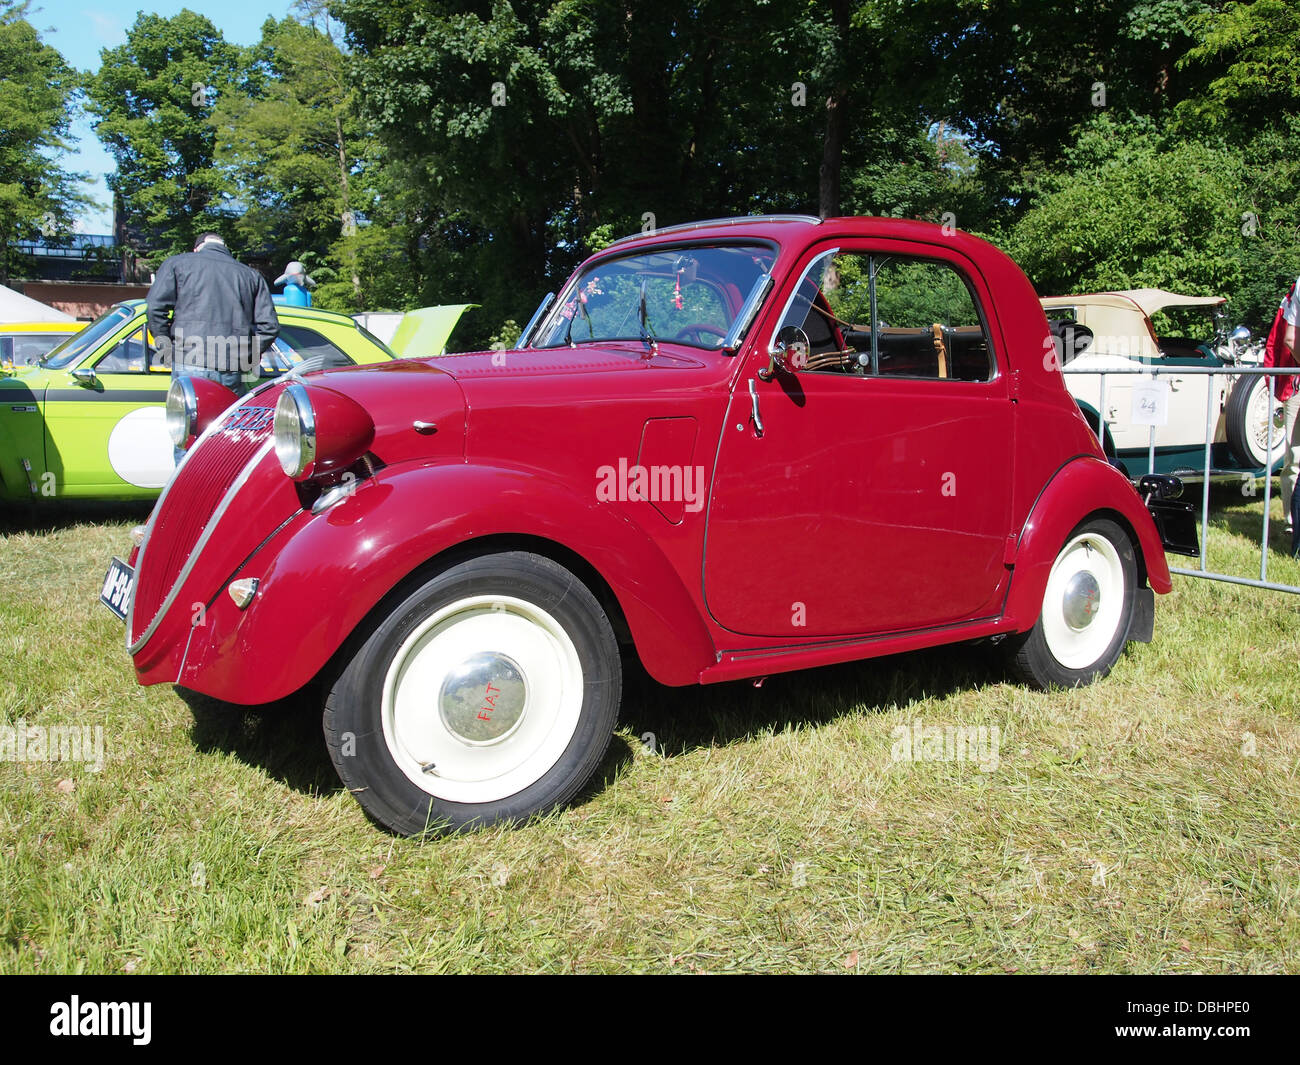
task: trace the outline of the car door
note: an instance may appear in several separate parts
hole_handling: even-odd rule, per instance
[[[174,467],[173,447],[165,428],[164,407],[170,377],[166,367],[155,364],[142,315],[120,337],[112,339],[79,363],[78,370],[93,370],[93,377],[68,377],[65,386],[48,390],[46,400],[46,469],[53,474],[58,495],[108,494],[126,497],[152,494],[166,483]]]
[[[972,264],[944,248],[880,241],[818,248],[808,254],[776,298],[781,313],[774,324],[769,317],[741,370],[720,444],[708,516],[703,585],[709,610],[719,624],[739,634],[800,638],[895,632],[943,625],[1000,613],[1006,575],[1003,559],[1010,522],[1014,421],[1007,380],[999,371],[987,291]],[[806,366],[765,379],[768,345],[794,327],[807,337]]]

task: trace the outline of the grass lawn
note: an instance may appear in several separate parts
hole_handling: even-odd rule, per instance
[[[0,762],[0,972],[467,971],[1300,972],[1300,598],[1177,576],[1173,595],[1158,599],[1155,642],[1131,647],[1109,679],[1088,689],[1039,694],[1010,683],[989,646],[963,646],[713,688],[665,689],[632,677],[622,726],[599,779],[578,805],[520,828],[423,841],[398,840],[373,828],[334,777],[313,712],[237,713],[166,687],[137,688],[118,623],[96,600],[110,555],[123,554],[138,508],[0,517],[0,724],[101,726],[105,763]],[[1258,577],[1259,502],[1224,491],[1213,497],[1210,567]],[[998,729],[997,762],[894,760],[899,730],[916,725]],[[1275,551],[1269,578],[1300,585],[1300,564]],[[1283,547],[1279,504],[1273,502],[1274,545]]]

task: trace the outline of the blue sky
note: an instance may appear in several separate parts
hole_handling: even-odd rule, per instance
[[[208,17],[231,43],[247,45],[257,41],[266,18],[281,18],[290,13],[293,0],[149,0],[119,3],[78,0],[34,0],[27,16],[47,44],[57,48],[71,65],[83,70],[98,70],[101,49],[124,43],[126,31],[141,10],[170,17],[186,7]],[[84,116],[73,127],[74,151],[61,161],[70,170],[91,175],[91,195],[103,205],[102,211],[84,211],[77,227],[84,232],[105,233],[111,232],[111,204],[105,179],[114,167],[110,156],[105,152]]]

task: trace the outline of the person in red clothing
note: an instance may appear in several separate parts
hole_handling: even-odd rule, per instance
[[[1283,405],[1284,429],[1287,448],[1281,473],[1283,513],[1287,524],[1287,532],[1294,536],[1296,532],[1292,515],[1292,504],[1300,468],[1300,421],[1296,418],[1300,411],[1300,391],[1297,387],[1297,375],[1279,375],[1273,378],[1275,398]],[[1297,327],[1300,322],[1300,278],[1290,287],[1280,306],[1268,338],[1263,363],[1266,367],[1295,367],[1300,375],[1300,364],[1296,355]]]

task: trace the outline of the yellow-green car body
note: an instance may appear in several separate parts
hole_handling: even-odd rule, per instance
[[[144,300],[120,302],[48,354],[39,364],[15,368],[11,375],[0,377],[0,503],[86,499],[124,500],[156,498],[174,469],[174,449],[165,427],[164,406],[171,379],[169,367],[160,359],[148,333]],[[393,352],[343,313],[281,305],[276,307],[282,333],[262,357],[262,377],[277,376],[308,360],[325,367],[391,361]]]

